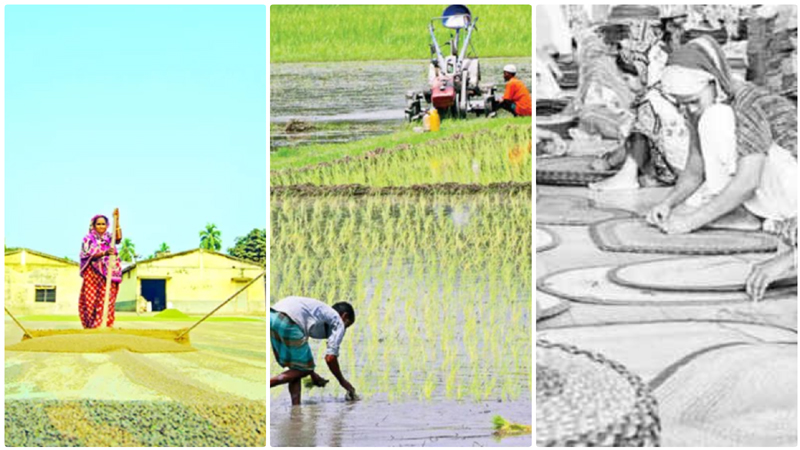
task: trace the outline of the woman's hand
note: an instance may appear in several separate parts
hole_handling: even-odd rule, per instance
[[[646,217],[645,216],[647,222],[652,225],[661,227],[664,222],[669,218],[671,212],[671,208],[668,204],[664,203],[660,203],[647,212]]]
[[[689,215],[681,214],[673,214],[668,217],[666,221],[661,222],[659,226],[664,233],[669,234],[686,234],[692,232],[697,228],[694,224],[694,222]]]
[[[115,208],[113,214],[116,223],[117,221],[118,223],[119,215],[119,208]]]
[[[787,252],[770,259],[754,264],[752,269],[746,281],[746,291],[751,298],[753,302],[758,302],[763,299],[767,287],[773,282],[782,276],[786,275],[790,272],[794,257],[793,252]]]

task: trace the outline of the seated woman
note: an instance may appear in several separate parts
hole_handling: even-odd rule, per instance
[[[797,217],[797,110],[787,99],[770,93],[749,83],[732,80],[729,67],[720,46],[711,37],[703,36],[691,41],[673,53],[662,77],[662,86],[665,93],[674,97],[689,120],[690,146],[686,166],[675,186],[665,199],[648,212],[646,220],[670,234],[687,233],[730,217],[731,212],[740,217],[729,226],[739,228],[768,228],[774,223]],[[683,212],[674,208],[683,204],[687,206]]]
[[[667,100],[656,88],[648,87],[648,80],[655,81],[649,72],[647,56],[639,52],[623,50],[617,59],[617,64],[631,90],[638,95],[634,105],[636,118],[623,146],[617,151],[604,155],[593,162],[593,168],[600,170],[620,169],[615,175],[605,180],[590,184],[589,188],[595,190],[607,190],[636,189],[642,186],[674,184],[677,177],[685,166],[689,148],[689,134],[685,119],[674,104]]]

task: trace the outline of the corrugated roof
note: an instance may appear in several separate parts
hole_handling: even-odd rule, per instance
[[[224,257],[231,260],[261,269],[262,266],[247,260],[239,258],[226,254],[214,251],[196,248],[176,253],[172,253],[136,262],[122,268],[122,272],[125,273],[133,269],[138,264],[148,263],[162,260],[174,257],[187,255],[196,252],[202,252]]]
[[[71,265],[79,266],[79,263],[68,259],[59,257],[42,252],[22,247],[8,249],[5,253],[5,256],[13,255],[24,251],[31,254],[50,259]]]

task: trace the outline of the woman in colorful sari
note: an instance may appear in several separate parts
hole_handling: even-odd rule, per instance
[[[672,54],[662,77],[662,89],[680,104],[688,120],[691,135],[689,154],[685,168],[676,185],[664,200],[649,211],[647,220],[669,234],[688,233],[705,226],[721,226],[745,229],[775,229],[778,223],[797,218],[797,108],[786,99],[749,83],[732,79],[729,66],[718,43],[708,36],[702,36],[689,42]],[[683,212],[674,208],[683,204]]]
[[[119,211],[115,208],[114,215],[114,220],[116,227],[113,245],[111,232],[107,231],[109,224],[108,217],[101,215],[97,215],[92,218],[88,234],[84,237],[80,257],[80,273],[83,278],[79,301],[79,312],[83,328],[97,328],[101,326],[102,322],[106,283],[110,255],[116,254],[116,246],[122,239],[122,234],[119,222]],[[121,268],[119,259],[115,257],[115,263],[111,270],[111,284],[107,320],[107,326],[112,328],[115,318],[115,303],[121,279]]]

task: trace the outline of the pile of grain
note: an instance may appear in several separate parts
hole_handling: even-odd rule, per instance
[[[63,353],[103,353],[118,350],[126,350],[137,353],[155,353],[186,352],[197,351],[192,346],[176,342],[168,336],[175,333],[169,330],[135,330],[139,333],[95,332],[91,330],[50,330],[51,334],[25,340],[19,343],[6,347],[6,351],[48,352]],[[166,335],[165,338],[147,337],[148,332],[152,335]]]
[[[41,400],[7,400],[5,404],[5,445],[30,447],[95,446],[150,446],[195,447],[204,446],[227,447],[266,446],[266,406],[264,402],[244,402],[224,404],[184,404],[176,402],[145,402],[127,401],[123,402],[88,400],[71,401]]]

